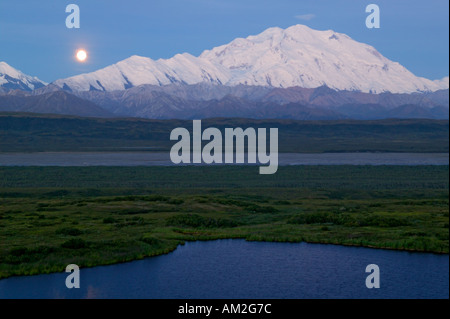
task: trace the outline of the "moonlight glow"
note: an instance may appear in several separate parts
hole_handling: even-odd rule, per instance
[[[76,59],[80,62],[84,62],[86,60],[87,56],[87,52],[85,50],[81,49],[77,51],[76,55]]]

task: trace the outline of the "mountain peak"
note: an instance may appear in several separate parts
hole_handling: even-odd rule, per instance
[[[292,35],[296,35],[300,36],[303,35],[315,34],[319,32],[335,32],[331,30],[323,31],[321,31],[313,29],[305,25],[301,24],[296,24],[285,29],[281,29],[284,34]]]
[[[325,85],[336,90],[348,90],[375,93],[387,92],[398,93],[404,93],[428,91],[435,91],[443,87],[432,81],[417,77],[401,65],[386,58],[373,47],[369,45],[355,41],[347,35],[330,30],[321,31],[312,29],[305,25],[297,24],[286,29],[276,28],[270,28],[257,35],[250,36],[244,39],[237,39],[227,44],[203,52],[199,57],[223,66],[232,71],[232,76],[226,84],[233,86],[239,84],[286,88],[291,87],[315,88]]]
[[[150,58],[137,55],[133,55],[128,58],[122,61],[135,62],[139,62],[151,60]]]
[[[448,79],[434,81],[417,77],[401,65],[386,58],[372,46],[355,41],[347,35],[330,30],[321,31],[312,29],[305,25],[297,24],[284,29],[277,27],[267,29],[259,34],[235,39],[229,43],[203,52],[198,58],[188,53],[178,54],[171,58],[154,60],[136,55],[95,72],[53,82],[60,87],[74,91],[87,91],[94,90],[105,91],[122,90],[144,84],[162,86],[170,84],[190,84],[205,83],[230,86],[244,85],[282,88],[293,87],[314,88],[326,86],[334,90],[345,90],[378,93],[384,92],[403,93],[434,91],[448,87]]]
[[[48,84],[35,77],[29,76],[14,68],[5,62],[0,61],[0,91],[8,91],[17,89],[25,91],[31,91],[38,88],[43,87]]]

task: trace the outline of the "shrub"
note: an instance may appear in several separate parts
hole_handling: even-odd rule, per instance
[[[66,227],[67,228],[62,228],[57,230],[56,233],[59,234],[71,236],[78,236],[82,234],[82,231],[76,228]]]
[[[152,212],[151,210],[145,209],[124,209],[124,210],[116,212],[114,213],[118,213],[120,215],[131,215],[142,214],[146,214]]]
[[[285,200],[278,200],[274,202],[274,204],[279,205],[291,205],[291,203],[289,201]]]
[[[237,223],[231,220],[220,218],[216,219],[212,218],[208,218],[195,214],[184,214],[182,215],[178,215],[171,217],[167,220],[167,225],[172,226],[183,226],[197,228],[219,228],[236,227]]]
[[[402,235],[410,237],[414,236],[423,237],[428,235],[424,232],[420,231],[410,231],[406,232]]]
[[[241,205],[246,211],[254,213],[273,213],[278,212],[278,210],[271,206],[262,206],[255,204],[249,204],[245,205]]]
[[[73,238],[61,244],[62,249],[63,248],[74,249],[79,249],[84,248],[88,246],[86,241],[83,240],[78,238]]]
[[[160,240],[154,237],[149,234],[144,234],[141,238],[140,240],[150,245],[158,245],[160,242]]]
[[[351,221],[350,217],[346,215],[342,214],[332,213],[306,213],[290,218],[288,222],[292,224],[326,224],[330,223],[331,224],[342,225],[347,223]]]
[[[148,195],[143,197],[142,200],[147,201],[168,201],[169,199],[169,197],[160,195]]]
[[[108,218],[104,218],[103,221],[104,224],[109,224],[117,222],[115,221],[117,220],[111,217],[106,217]]]
[[[19,264],[21,263],[37,261],[45,258],[49,254],[56,250],[52,247],[44,246],[39,246],[35,248],[29,248],[21,247],[15,248],[10,250],[8,255],[5,257],[4,262],[11,264]]]
[[[28,251],[28,249],[23,247],[18,247],[20,248],[15,248],[10,250],[9,254],[16,257],[18,256],[25,255]]]
[[[392,227],[407,226],[410,224],[404,219],[396,218],[392,217],[374,216],[370,216],[358,221],[359,225],[362,226],[369,226],[388,227]]]
[[[184,203],[184,200],[180,199],[170,199],[167,203],[174,205],[180,205]]]

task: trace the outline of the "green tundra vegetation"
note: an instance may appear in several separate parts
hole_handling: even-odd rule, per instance
[[[321,243],[440,253],[449,253],[449,166],[281,166],[275,175],[258,175],[258,166],[119,167],[0,167],[0,278],[63,271],[66,265],[73,263],[85,267],[128,261],[170,252],[185,241],[236,238],[259,241],[300,242]]]
[[[215,127],[223,131],[227,127],[279,128],[279,152],[313,153],[330,152],[438,152],[447,153],[449,149],[449,120],[394,119],[366,121],[348,120],[318,121],[237,119],[202,119],[202,128]],[[174,142],[169,139],[171,130],[180,126],[192,131],[192,121],[184,120],[153,120],[130,118],[117,118],[105,119],[43,114],[9,113],[0,113],[0,152],[88,151],[169,151]]]

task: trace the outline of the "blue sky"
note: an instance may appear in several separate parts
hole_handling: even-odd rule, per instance
[[[384,1],[376,0],[207,0],[48,0],[0,0],[0,59],[28,74],[37,76],[47,82],[81,73],[90,72],[114,63],[135,54],[154,58],[169,58],[177,53],[187,52],[198,56],[203,50],[227,43],[236,38],[259,33],[268,28],[276,26],[285,28],[295,24],[304,24],[319,30],[331,29],[348,35],[358,41],[372,45],[386,57],[403,65],[417,75],[432,79],[441,78],[449,74],[449,4],[447,0],[390,0]],[[70,2],[79,5],[81,12],[81,29],[67,29],[65,25],[66,14],[65,9]],[[366,16],[365,7],[371,3],[378,4],[381,12],[381,29],[367,29],[365,25]],[[89,53],[89,61],[84,64],[77,63],[73,58],[75,50],[83,46]]]

